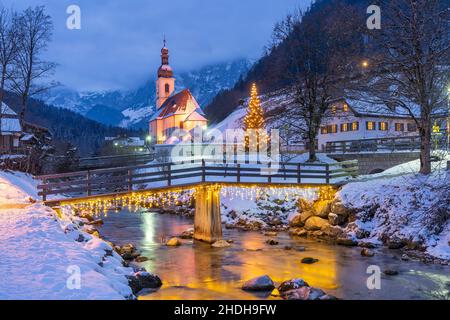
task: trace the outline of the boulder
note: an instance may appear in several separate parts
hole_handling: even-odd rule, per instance
[[[309,287],[309,285],[307,282],[300,278],[293,278],[295,279],[288,280],[281,283],[278,288],[278,291],[281,293],[291,290],[297,289],[305,286]]]
[[[276,217],[274,217],[274,218],[268,221],[267,223],[272,226],[277,226],[282,224],[282,222],[280,218]]]
[[[389,269],[385,269],[387,270],[384,270],[384,274],[387,275],[391,276],[398,275],[398,271]]]
[[[146,258],[148,257],[143,256],[139,256],[137,257],[136,257],[135,261],[139,263],[144,262],[150,259]]]
[[[186,230],[181,233],[180,238],[183,239],[192,239],[194,234],[194,228],[190,228]]]
[[[405,242],[401,240],[392,240],[388,241],[388,245],[387,243],[389,249],[400,249],[404,247],[405,246]]]
[[[373,257],[374,256],[374,252],[371,250],[367,248],[363,248],[361,251],[361,256],[369,257]]]
[[[297,205],[300,213],[306,211],[312,211],[312,204],[308,201],[302,198],[300,198]]]
[[[332,203],[330,208],[332,213],[346,217],[349,215],[349,209],[348,209],[340,202],[336,201]]]
[[[317,216],[313,216],[306,220],[305,227],[305,229],[309,231],[320,230],[323,228],[327,227],[329,225],[327,220],[324,219]]]
[[[119,247],[119,253],[123,254],[126,253],[130,253],[130,254],[134,252],[136,250],[133,244],[129,243],[127,244],[126,244],[121,247]]]
[[[212,244],[211,243],[211,247],[218,248],[223,248],[231,246],[231,245],[228,241],[224,240],[219,240],[217,241]]]
[[[301,263],[306,264],[311,264],[315,263],[319,261],[319,259],[314,258],[310,257],[306,257],[302,259],[301,262]]]
[[[320,289],[311,287],[304,286],[297,289],[291,290],[285,292],[280,296],[284,299],[291,300],[317,300],[326,295],[325,292]]]
[[[341,237],[339,238],[337,238],[336,242],[338,245],[349,246],[356,246],[359,244],[354,240],[349,238]]]
[[[345,223],[346,219],[346,217],[341,215],[338,215],[334,213],[329,213],[328,218],[329,223],[334,226],[341,225],[342,225]]]
[[[313,203],[313,208],[315,212],[315,215],[325,219],[327,218],[329,213],[330,213],[330,208],[331,206],[330,201],[324,200],[318,200]]]
[[[307,219],[314,215],[315,212],[312,210],[306,210],[296,215],[290,220],[289,225],[292,227],[302,227],[304,226]]]
[[[86,224],[90,225],[103,225],[103,220],[101,219],[95,219],[97,220],[90,221]]]
[[[143,289],[152,288],[158,288],[163,284],[158,276],[145,271],[138,271],[140,272],[136,272],[134,275],[128,276],[127,275],[128,283],[129,285],[132,290],[133,294],[136,294]]]
[[[279,242],[273,239],[270,239],[266,240],[266,243],[270,245],[278,245],[279,243]]]
[[[174,237],[170,239],[166,242],[166,246],[179,246],[181,245],[181,241],[178,238]]]
[[[338,226],[336,226],[330,225],[322,229],[323,233],[330,237],[334,239],[341,237],[343,235],[344,231]]]
[[[306,237],[307,235],[307,231],[301,228],[294,228],[289,230],[289,234],[292,235],[302,237]]]
[[[271,278],[267,275],[262,275],[264,276],[257,277],[249,280],[244,283],[242,287],[242,290],[249,291],[270,291],[274,289],[275,287],[273,282]]]

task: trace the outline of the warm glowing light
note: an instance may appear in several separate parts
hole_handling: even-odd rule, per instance
[[[361,64],[363,65],[361,66],[365,68],[369,67],[369,62],[367,60],[363,60]]]
[[[436,123],[438,122],[435,122],[432,129],[433,133],[440,133],[440,126]]]

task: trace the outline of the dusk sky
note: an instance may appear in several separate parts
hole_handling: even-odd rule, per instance
[[[54,33],[53,40],[45,57],[59,64],[55,77],[61,83],[79,90],[94,90],[130,88],[140,84],[154,74],[160,62],[159,56],[164,33],[170,52],[170,61],[176,72],[191,70],[207,64],[225,61],[241,57],[256,59],[262,55],[263,47],[269,41],[273,25],[288,13],[299,7],[304,8],[310,4],[310,0],[170,0],[163,1],[149,0],[81,0],[77,1],[57,0],[0,0],[4,6],[21,10],[30,5],[45,5],[54,22]],[[70,30],[66,28],[67,7],[73,3],[81,8],[81,30]]]

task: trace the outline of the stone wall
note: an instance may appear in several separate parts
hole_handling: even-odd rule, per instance
[[[332,158],[338,161],[354,160],[358,160],[359,174],[363,174],[378,173],[395,166],[400,164],[419,159],[419,152],[412,151],[414,152],[403,152],[381,153],[350,154],[338,155],[328,155]]]

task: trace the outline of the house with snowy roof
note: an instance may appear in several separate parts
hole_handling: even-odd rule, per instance
[[[333,105],[330,114],[322,123],[318,136],[318,148],[322,151],[326,150],[327,143],[356,140],[386,138],[409,137],[419,136],[417,125],[410,112],[416,117],[420,117],[420,110],[419,106],[405,100],[406,108],[396,107],[381,103],[375,103],[369,99],[356,99],[350,96],[338,100]],[[433,117],[433,122],[439,126],[441,130],[445,132],[447,111],[443,109],[437,110]]]
[[[15,112],[7,105],[3,102],[1,105],[1,109],[0,111],[1,115],[0,128],[0,153],[9,153],[13,151],[19,147],[20,139],[22,135],[22,129],[19,118],[18,114]]]
[[[204,113],[189,89],[185,89],[177,93],[174,93],[175,87],[175,79],[173,75],[173,71],[169,64],[169,52],[164,40],[164,45],[161,51],[161,65],[158,70],[156,84],[156,111],[150,120],[149,127],[149,133],[152,140],[157,144],[170,144],[179,140],[171,137],[175,130],[181,130],[188,134],[198,127],[205,129],[207,125],[207,120]]]

